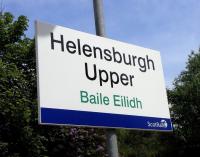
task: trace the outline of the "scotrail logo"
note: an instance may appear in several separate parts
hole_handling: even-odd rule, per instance
[[[168,125],[166,121],[164,120],[159,121],[161,122],[153,122],[147,121],[148,127],[154,127],[163,128],[167,128]]]

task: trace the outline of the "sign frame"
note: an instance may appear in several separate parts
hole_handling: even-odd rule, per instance
[[[39,105],[38,109],[39,117],[39,123],[46,125],[57,125],[80,126],[94,127],[105,128],[119,128],[139,130],[146,130],[167,131],[171,131],[173,130],[171,121],[170,117],[157,117],[149,116],[135,115],[116,113],[91,111],[83,110],[69,109],[57,108],[53,108],[45,107],[41,105],[41,76],[42,72],[41,67],[42,64],[40,60],[41,48],[39,43],[41,40],[38,34],[38,31],[41,35],[40,25],[48,26],[53,31],[59,28],[66,29],[70,32],[71,31],[84,36],[85,35],[96,39],[107,40],[121,44],[130,46],[130,44],[124,43],[117,41],[105,38],[100,37],[85,33],[73,30],[59,26],[53,25],[48,24],[36,21],[35,25],[36,25],[36,46],[37,80],[38,99]],[[128,78],[124,75],[119,77],[122,81],[121,82],[122,85],[127,83]],[[118,85],[112,82],[112,77],[110,83],[111,89]],[[136,96],[134,99],[135,102],[139,101]],[[73,49],[73,43],[68,48]],[[146,59],[150,62],[149,55]],[[113,53],[119,51],[117,50],[113,50]],[[149,51],[153,51],[155,50],[145,49]],[[142,73],[141,69],[137,70]],[[43,36],[47,35],[44,32]],[[164,83],[164,78],[162,78],[162,79]],[[152,67],[151,71],[153,69],[153,65]],[[82,90],[87,93],[87,91]],[[98,96],[102,93],[100,92]],[[139,46],[138,49],[141,49]],[[77,37],[78,39],[81,37]],[[127,102],[129,101],[127,98]],[[51,47],[52,50],[52,44]],[[57,48],[58,51],[58,45]],[[166,95],[166,89],[165,92]],[[169,108],[168,111],[169,114]],[[62,51],[62,46],[61,49]],[[161,69],[162,71],[162,66]],[[103,80],[103,75],[102,78]],[[49,36],[50,37],[50,33]]]

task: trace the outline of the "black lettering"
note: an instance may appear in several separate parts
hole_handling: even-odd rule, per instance
[[[96,71],[96,65],[94,64],[93,63],[94,75],[95,76],[91,77],[89,76],[88,71],[88,66],[86,62],[85,65],[85,72],[86,76],[89,80],[93,80],[92,81],[96,79],[97,76]]]
[[[154,71],[155,69],[153,60],[149,59],[147,54],[146,56],[148,69],[150,69],[150,66],[149,64],[150,62],[153,68]]]
[[[93,47],[94,54],[94,58],[98,57],[97,56],[97,54],[96,50],[100,51],[98,52],[100,55],[100,59],[103,59],[102,52],[101,48],[97,47]]]
[[[81,55],[81,50],[80,39],[77,39],[78,50],[78,54]]]
[[[84,44],[82,48],[83,52],[85,56],[90,57],[92,56],[92,52],[91,54],[92,51],[90,46],[86,44]],[[86,53],[89,52],[91,53]]]
[[[136,56],[132,56],[133,65],[135,66],[135,59],[138,57]]]
[[[128,63],[126,60],[126,56],[123,52],[123,59],[125,64],[127,65],[131,65],[131,57],[132,56],[128,55]]]
[[[107,49],[104,49],[104,55],[105,53],[104,59],[108,61],[111,61],[112,59],[111,55],[111,51]]]
[[[72,41],[67,41],[66,46],[67,51],[70,53],[74,54],[76,51],[76,46],[74,42]]]
[[[115,72],[110,72],[111,86],[113,89],[113,84],[118,84],[119,82],[119,77],[117,73]],[[113,76],[117,76],[114,78],[116,78],[114,81]]]
[[[139,68],[141,72],[146,72],[146,65],[145,58],[139,57],[138,59],[138,63],[140,67],[141,68]]]
[[[112,48],[113,52],[114,62],[121,63],[122,62],[122,58],[120,53],[117,51],[116,52],[114,47]],[[117,57],[116,56],[118,56],[118,60]]]
[[[55,40],[52,32],[51,33],[51,49],[54,49],[54,43],[60,43],[61,45],[61,51],[64,51],[64,42],[63,35],[60,35],[60,40]]]
[[[129,78],[130,76],[129,80],[130,78],[130,85],[133,86],[133,83],[134,75],[130,75]]]
[[[100,86],[102,86],[102,82],[107,82],[108,80],[108,73],[104,70],[99,70],[99,74]],[[104,74],[105,78],[104,79],[102,74]]]
[[[120,77],[121,83],[124,85],[128,85],[129,80],[128,82],[128,76],[126,74],[122,73]]]

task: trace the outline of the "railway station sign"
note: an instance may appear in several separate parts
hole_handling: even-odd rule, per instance
[[[66,28],[36,21],[36,40],[37,62],[38,91],[39,109],[39,124],[87,126],[95,127],[118,128],[149,130],[171,131],[172,127],[167,99],[160,53],[157,51],[130,44],[125,43]]]

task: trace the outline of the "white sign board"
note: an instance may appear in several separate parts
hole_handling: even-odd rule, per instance
[[[159,130],[170,131],[172,129],[163,75],[163,71],[159,52],[149,49],[117,41],[81,32],[56,25],[52,25],[40,22],[36,22],[36,34],[38,77],[39,107],[39,116],[41,124],[50,124],[73,125],[120,128],[126,128],[150,130]]]

